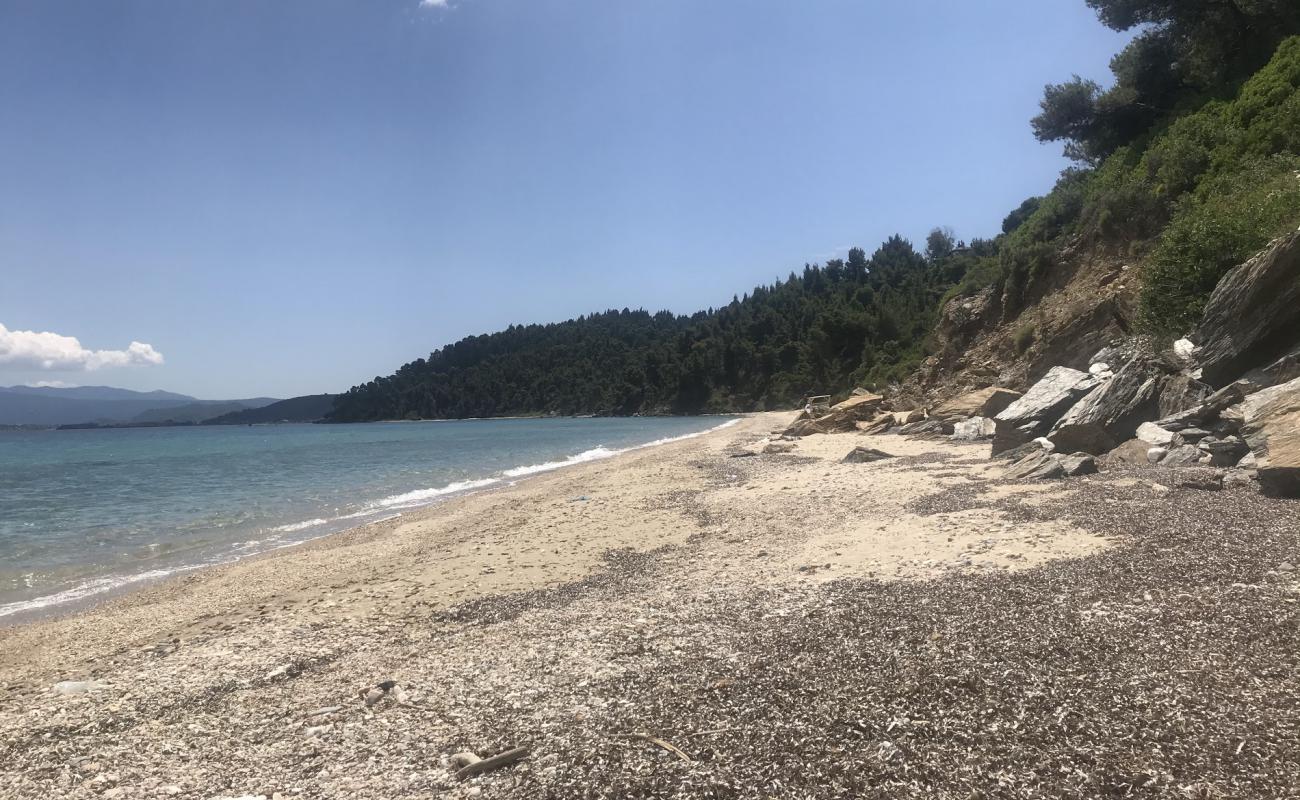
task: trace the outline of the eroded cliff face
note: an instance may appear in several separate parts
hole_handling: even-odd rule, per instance
[[[1101,255],[1067,252],[1051,276],[1019,311],[1009,311],[1004,298],[991,287],[972,295],[957,296],[945,304],[934,333],[934,352],[898,392],[923,403],[932,403],[969,390],[995,385],[1024,390],[1057,365],[1087,371],[1092,356],[1105,347],[1115,345],[1129,338],[1136,325],[1137,270],[1125,261]]]
[[[948,302],[936,333],[937,351],[892,400],[896,407],[938,408],[961,403],[936,401],[986,386],[1006,387],[1024,394],[990,420],[981,418],[977,435],[960,438],[991,439],[993,454],[1009,453],[1028,477],[1061,476],[1103,457],[1108,462],[1211,469],[1209,484],[1220,489],[1228,479],[1258,483],[1264,492],[1300,497],[1300,231],[1279,238],[1224,276],[1209,299],[1203,317],[1187,337],[1173,342],[1133,334],[1134,270],[1097,261],[1081,261],[1055,292],[1048,292],[1012,318],[998,310],[1001,302],[992,289]],[[1022,332],[1033,325],[1033,340]]]

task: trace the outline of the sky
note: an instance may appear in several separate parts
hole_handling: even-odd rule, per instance
[[[1109,60],[1125,39],[1101,26],[1082,0],[913,0],[424,0],[0,0],[0,385],[53,383],[169,389],[209,399],[339,392],[467,335],[622,307],[691,313],[859,245],[869,252],[894,232],[921,244],[930,228],[947,224],[963,239],[996,234],[1003,217],[1026,197],[1047,191],[1064,165],[1059,146],[1036,143],[1028,125],[1045,85],[1078,74],[1107,83]]]

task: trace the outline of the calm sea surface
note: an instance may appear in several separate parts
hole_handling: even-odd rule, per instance
[[[696,434],[728,422],[715,418],[678,418],[498,420],[350,425],[300,425],[16,432],[0,431],[0,624],[8,617],[86,598],[129,584],[288,545],[428,504],[455,493],[508,483],[536,473],[613,455],[623,450]]]

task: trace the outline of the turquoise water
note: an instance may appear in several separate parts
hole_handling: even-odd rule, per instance
[[[623,450],[696,434],[726,423],[722,418],[694,418],[487,420],[444,422],[44,431],[0,431],[0,620],[101,594],[132,583],[294,544],[435,502],[456,493],[509,483],[539,472],[614,455]]]

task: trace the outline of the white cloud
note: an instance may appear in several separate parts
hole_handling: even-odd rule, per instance
[[[420,0],[419,7],[430,8],[449,8],[449,0]]]
[[[164,358],[152,345],[134,341],[124,350],[89,350],[83,347],[77,338],[49,332],[11,331],[0,323],[0,366],[10,365],[46,370],[86,371],[109,367],[162,365]]]
[[[78,385],[59,380],[41,380],[43,381],[30,382],[24,385],[31,388],[76,388]]]

